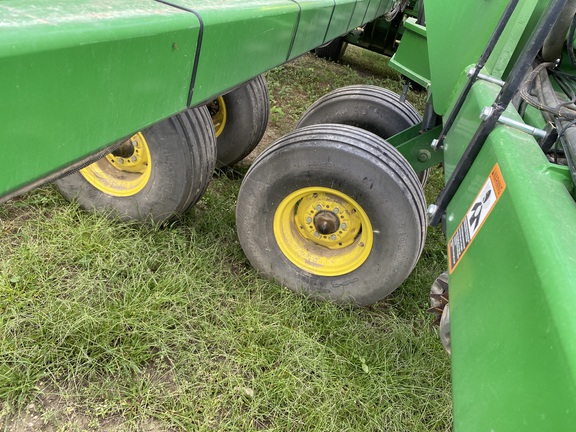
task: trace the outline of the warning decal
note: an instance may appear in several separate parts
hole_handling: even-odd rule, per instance
[[[451,274],[455,268],[494,207],[506,187],[505,183],[497,163],[492,170],[489,176],[458,228],[453,235],[448,244],[448,250],[449,270]]]

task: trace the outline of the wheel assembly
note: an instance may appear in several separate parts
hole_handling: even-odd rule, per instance
[[[268,123],[270,107],[268,89],[264,76],[260,75],[247,83],[213,100],[206,105],[212,118],[217,139],[217,167],[230,166],[246,157],[257,145],[263,137]]]
[[[214,132],[208,110],[204,107],[197,107],[173,116],[137,133],[125,141],[111,153],[83,169],[55,182],[56,186],[67,199],[77,201],[84,209],[104,211],[123,219],[148,220],[162,222],[186,211],[202,196],[208,185],[215,165],[216,147]]]
[[[344,55],[347,48],[348,44],[343,37],[337,37],[331,41],[314,49],[314,52],[317,57],[322,58],[335,62],[339,62]]]
[[[398,95],[388,90],[376,86],[364,85],[354,85],[337,89],[323,96],[310,106],[302,116],[296,127],[299,128],[316,124],[331,123],[344,124],[358,127],[371,132],[384,139],[388,138],[421,122],[420,114],[406,101],[401,101]],[[423,185],[428,177],[429,169],[417,174]]]
[[[414,268],[423,247],[426,229],[425,202],[419,182],[410,166],[397,150],[377,136],[361,129],[344,125],[318,125],[298,130],[280,139],[259,156],[246,174],[239,193],[237,209],[237,229],[241,245],[252,265],[265,275],[277,280],[289,288],[317,298],[366,305],[380,300],[397,288]]]

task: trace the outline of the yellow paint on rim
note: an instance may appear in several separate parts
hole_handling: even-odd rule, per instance
[[[222,96],[219,96],[218,98],[207,104],[212,120],[215,129],[215,133],[216,137],[219,137],[225,128],[227,120],[227,113],[226,104]]]
[[[274,236],[279,247],[289,261],[301,269],[318,276],[339,276],[352,272],[364,263],[372,250],[374,238],[372,227],[367,214],[355,200],[340,191],[323,187],[308,187],[293,192],[282,201],[275,212],[273,224]],[[335,222],[328,231],[320,229],[319,217]]]
[[[152,167],[152,162],[147,142],[140,131],[122,144],[122,146],[130,145],[133,149],[133,153],[127,157],[119,157],[111,153],[80,171],[84,178],[93,186],[99,190],[111,196],[126,197],[134,195],[142,190],[146,185],[150,178]]]

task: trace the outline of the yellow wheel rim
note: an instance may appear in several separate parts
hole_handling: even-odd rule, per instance
[[[227,114],[226,105],[224,100],[222,96],[221,96],[209,103],[207,105],[209,111],[214,125],[216,137],[219,137],[223,131],[226,125],[227,118]]]
[[[333,189],[321,187],[311,187],[298,190],[290,194],[281,202],[274,215],[273,228],[277,244],[286,257],[299,268],[313,274],[323,276],[340,276],[351,272],[360,267],[367,260],[373,245],[373,230],[367,214],[357,202],[347,195]]]
[[[138,132],[120,146],[119,149],[85,168],[79,171],[92,186],[109,195],[121,197],[131,196],[142,190],[148,182],[151,174],[152,164],[148,145],[142,133]]]

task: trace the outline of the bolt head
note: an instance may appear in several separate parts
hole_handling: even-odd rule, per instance
[[[333,210],[334,213],[337,214],[339,213],[339,208],[335,207]]]
[[[336,236],[334,235],[335,234],[331,235],[330,239],[333,241],[336,240]]]
[[[311,223],[312,221],[312,219],[309,215],[306,219],[307,224],[308,223]]]
[[[493,115],[494,112],[494,108],[492,107],[486,107],[481,111],[480,118],[480,119],[484,121],[488,119],[489,117]]]
[[[120,157],[118,159],[117,157],[117,161],[119,164],[123,164],[124,163],[124,159]]]
[[[342,230],[346,230],[347,229],[347,225],[346,223],[342,223],[340,226],[340,227]]]
[[[432,204],[428,207],[427,212],[427,216],[430,218],[432,218],[435,214],[437,212],[438,208],[435,204]]]
[[[430,159],[431,155],[429,151],[427,150],[422,149],[418,151],[417,160],[420,162],[425,162]]]
[[[320,234],[316,231],[315,233],[314,231],[314,236],[317,237],[319,237]]]

